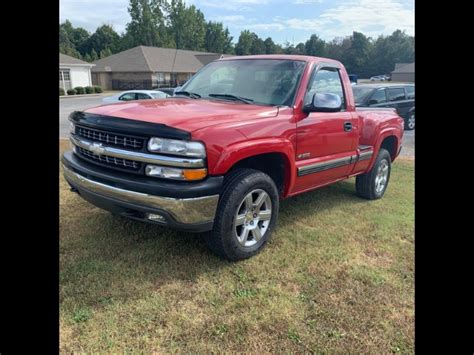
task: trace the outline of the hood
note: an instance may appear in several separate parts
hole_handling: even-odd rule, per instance
[[[148,100],[132,101],[107,105],[103,105],[85,110],[84,112],[95,114],[117,117],[146,122],[159,123],[191,132],[206,127],[226,123],[239,122],[243,120],[270,117],[274,117],[278,115],[278,107],[252,105],[235,102],[216,100],[199,99],[177,98],[168,98],[170,99]]]

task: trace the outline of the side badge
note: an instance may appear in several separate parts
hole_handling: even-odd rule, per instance
[[[297,158],[300,159],[305,159],[310,157],[310,153],[300,153],[302,154],[298,154]]]

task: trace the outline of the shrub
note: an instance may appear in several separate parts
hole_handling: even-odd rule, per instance
[[[74,89],[76,90],[76,94],[80,95],[85,93],[84,87],[75,87]]]
[[[59,96],[64,96],[65,94],[65,92],[63,88],[59,88]]]
[[[68,89],[67,92],[68,95],[76,95],[76,90],[74,89]]]
[[[102,93],[103,91],[101,87],[99,86],[94,86],[94,89],[95,93]]]
[[[94,93],[94,88],[91,86],[86,86],[85,88],[85,92],[86,94],[90,94]]]

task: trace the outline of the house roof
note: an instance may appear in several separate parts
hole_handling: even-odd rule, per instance
[[[59,61],[60,65],[78,65],[91,66],[94,64],[89,63],[73,57],[60,53],[59,54]]]
[[[412,63],[396,63],[395,66],[395,70],[391,72],[392,74],[395,73],[415,73],[414,62]]]
[[[91,70],[94,72],[177,72],[192,73],[196,72],[202,67],[212,61],[221,57],[221,54],[186,50],[154,47],[142,46],[138,46],[115,54],[99,60],[95,61],[96,66]]]

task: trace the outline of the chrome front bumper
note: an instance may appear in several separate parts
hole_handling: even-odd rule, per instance
[[[193,198],[174,198],[157,196],[118,188],[89,179],[75,172],[68,168],[63,163],[64,174],[65,178],[71,185],[80,190],[82,189],[100,196],[122,202],[137,205],[146,208],[155,209],[163,211],[170,215],[178,224],[189,225],[209,223],[213,222],[219,199],[219,195],[208,196]]]

